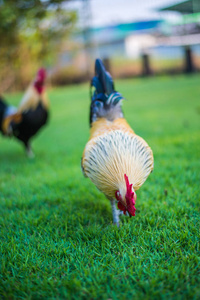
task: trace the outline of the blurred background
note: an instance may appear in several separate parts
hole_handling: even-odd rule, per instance
[[[40,66],[47,67],[50,85],[62,85],[87,81],[93,72],[95,58],[100,57],[115,78],[124,78],[136,76],[156,76],[164,74],[191,73],[200,72],[200,0],[145,0],[141,1],[135,0],[42,0],[0,0],[0,94],[2,93],[24,89]]]

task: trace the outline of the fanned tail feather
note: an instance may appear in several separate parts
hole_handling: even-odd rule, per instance
[[[112,105],[117,105],[118,102],[123,99],[122,95],[118,92],[115,92],[111,94],[110,95],[107,99],[106,102],[107,105],[114,104]]]

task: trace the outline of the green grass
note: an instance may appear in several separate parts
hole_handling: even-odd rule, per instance
[[[89,135],[88,120],[88,112],[89,100],[88,85],[73,86],[49,91],[51,103],[51,119],[48,127],[43,130],[33,142],[33,147],[37,157],[33,160],[27,159],[20,144],[13,140],[0,138],[0,261],[0,297],[6,299],[200,299],[199,221],[200,165],[200,75],[187,77],[183,76],[117,81],[115,86],[129,100],[124,102],[124,110],[126,118],[135,131],[147,141],[154,151],[155,169],[141,189],[137,192],[136,217],[130,218],[122,217],[122,225],[119,229],[112,224],[111,205],[89,180],[82,176],[80,165],[81,155]],[[21,94],[6,95],[10,102],[15,103],[19,101]]]

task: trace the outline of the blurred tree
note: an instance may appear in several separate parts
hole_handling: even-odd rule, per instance
[[[0,92],[4,91],[12,85],[18,87],[21,81],[25,86],[36,71],[39,65],[45,65],[47,66],[59,50],[63,41],[69,33],[76,20],[76,13],[62,8],[63,3],[71,0],[0,0]]]

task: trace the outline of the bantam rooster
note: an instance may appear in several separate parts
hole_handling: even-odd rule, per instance
[[[121,94],[115,91],[114,83],[110,74],[105,69],[104,65],[100,59],[96,59],[95,68],[95,75],[91,82],[91,86],[94,90],[93,95],[91,92],[90,121],[91,129],[90,134],[90,138],[84,150],[81,164],[83,173],[85,177],[89,177],[95,185],[111,202],[114,224],[119,225],[119,215],[121,212],[130,216],[135,216],[135,212],[136,192],[145,181],[150,173],[152,172],[154,163],[152,150],[144,140],[134,133],[124,118],[121,107],[121,103],[123,98]],[[116,209],[116,200],[117,204],[119,210]]]
[[[48,100],[45,91],[44,84],[46,77],[46,72],[43,68],[39,70],[35,79],[30,85],[25,93],[23,98],[18,108],[8,105],[0,96],[0,130],[4,136],[13,136],[19,140],[24,144],[27,154],[30,158],[34,156],[30,144],[30,139],[46,124],[48,117]]]

